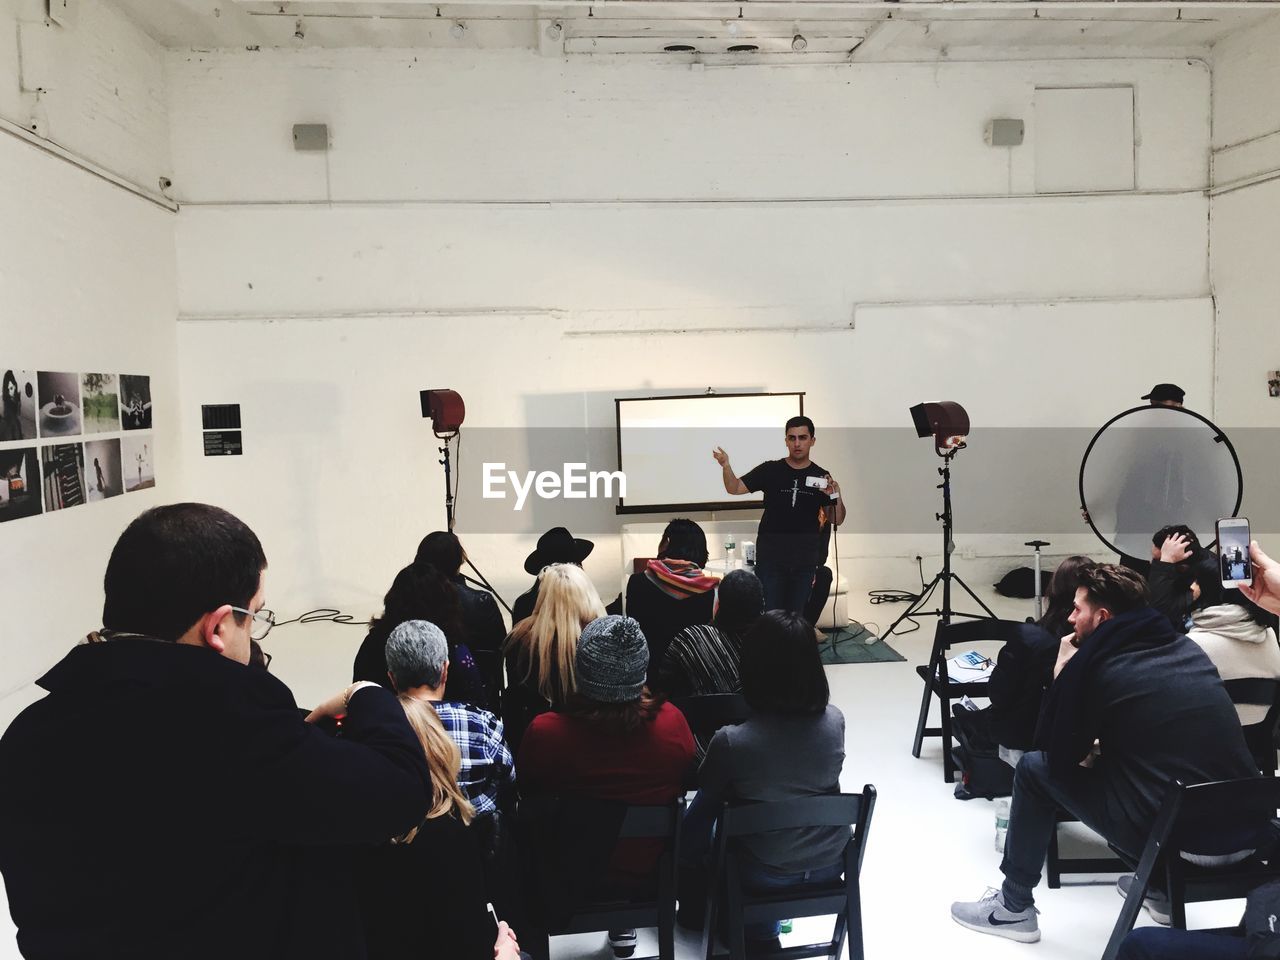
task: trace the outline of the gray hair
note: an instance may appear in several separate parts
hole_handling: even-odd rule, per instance
[[[397,690],[402,691],[421,686],[434,687],[439,686],[448,658],[448,649],[445,635],[439,627],[425,620],[410,620],[401,623],[392,630],[385,645],[385,657],[388,671]]]

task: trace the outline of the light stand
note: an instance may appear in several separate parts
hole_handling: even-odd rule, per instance
[[[951,568],[951,554],[954,548],[950,477],[950,463],[963,446],[954,447],[943,454],[944,465],[937,470],[943,481],[937,487],[943,491],[943,511],[934,515],[943,525],[943,554],[942,569],[926,586],[905,612],[881,635],[881,639],[888,638],[902,621],[915,616],[938,616],[942,625],[949,625],[956,616],[980,619],[981,615],[953,611],[951,604],[951,587],[954,580],[985,612],[988,618],[996,618],[994,613]],[[923,610],[940,583],[942,587],[942,607],[931,611]]]
[[[1039,622],[1044,616],[1042,590],[1041,561],[1041,548],[1052,544],[1042,540],[1034,540],[1025,543],[1024,545],[1032,547],[1034,551],[1034,599],[1035,621]]]
[[[434,436],[445,443],[437,449],[441,456],[439,463],[444,467],[446,530],[452,534],[456,523],[455,510],[455,497],[449,441],[460,437],[460,428],[465,416],[465,407],[461,397],[453,390],[424,390],[419,393],[423,418],[431,418]],[[464,579],[489,591],[509,615],[514,615],[512,609],[468,557],[465,562],[477,579],[463,575]]]

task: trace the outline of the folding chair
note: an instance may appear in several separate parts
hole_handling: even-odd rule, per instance
[[[1132,928],[1153,876],[1163,876],[1173,928],[1186,929],[1186,903],[1245,897],[1251,889],[1280,876],[1280,858],[1275,857],[1275,830],[1272,820],[1280,803],[1280,778],[1254,777],[1186,786],[1176,781],[1167,792],[1135,870],[1135,874],[1102,960],[1115,960],[1121,943]],[[1244,849],[1257,846],[1254,853],[1238,863],[1214,867],[1198,867],[1182,857],[1185,850],[1201,851],[1204,836],[1228,830],[1231,835],[1214,843],[1221,850],[1242,844]]]
[[[1276,735],[1280,720],[1280,681],[1267,678],[1241,678],[1223,681],[1234,705],[1267,706],[1268,710],[1263,720],[1243,727],[1246,743],[1262,773],[1274,777],[1277,766]]]
[[[745,924],[811,916],[835,916],[833,935],[829,941],[784,949],[772,956],[787,959],[821,957],[839,960],[847,940],[850,960],[864,960],[860,891],[860,875],[866,840],[876,800],[876,788],[868,783],[860,794],[842,794],[724,807],[718,822],[713,877],[703,930],[703,955],[708,959],[744,960],[746,953],[744,929]],[[791,887],[758,894],[743,891],[737,840],[750,834],[814,826],[850,826],[850,838],[843,853],[843,878],[832,882]],[[716,923],[720,912],[725,911],[728,934],[728,953],[714,953]]]
[[[1017,638],[1026,627],[1024,622],[993,619],[980,619],[948,624],[938,623],[928,666],[916,666],[916,671],[925,683],[911,755],[919,759],[924,738],[941,736],[942,740],[944,781],[953,783],[956,768],[952,750],[952,727],[951,702],[965,697],[986,697],[986,682],[955,683],[950,681],[947,670],[947,655],[951,647],[982,641],[1008,641]],[[940,703],[940,727],[926,727],[932,697],[936,695]]]
[[[522,802],[518,820],[524,842],[526,894],[540,890],[545,894],[562,892],[562,877],[542,875],[549,859],[533,855],[529,838],[535,837],[554,845],[578,832],[578,828],[595,810],[618,816],[621,823],[616,835],[618,842],[645,840],[663,841],[663,848],[656,864],[652,887],[645,893],[629,897],[615,897],[603,892],[605,876],[589,877],[580,887],[589,892],[569,906],[567,918],[549,916],[547,910],[531,918],[534,930],[521,930],[521,945],[539,960],[547,960],[551,936],[631,928],[658,927],[659,950],[657,960],[675,960],[676,877],[680,829],[685,807],[683,798],[661,806],[627,805],[575,797],[571,798],[544,798]],[[608,861],[608,851],[597,859],[602,864]],[[637,960],[656,960],[652,957]]]

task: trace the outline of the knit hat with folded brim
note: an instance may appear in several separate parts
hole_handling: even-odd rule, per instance
[[[607,703],[624,703],[639,699],[643,691],[649,660],[648,642],[635,619],[614,615],[609,615],[592,621],[585,627],[578,642],[575,660],[576,684],[577,692],[592,700]]]

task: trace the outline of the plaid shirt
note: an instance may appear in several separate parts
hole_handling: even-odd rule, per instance
[[[490,712],[462,702],[447,701],[432,703],[447,733],[460,749],[462,766],[457,777],[459,785],[480,815],[492,813],[497,809],[502,798],[514,794],[515,778],[514,760],[505,741],[502,720]]]

